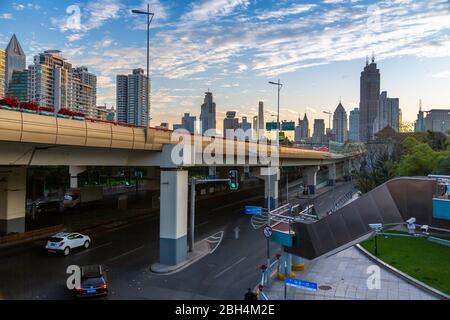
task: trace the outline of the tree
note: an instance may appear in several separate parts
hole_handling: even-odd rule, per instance
[[[441,159],[437,165],[437,167],[433,170],[433,174],[440,175],[450,175],[450,150],[448,153],[447,151],[447,156]]]

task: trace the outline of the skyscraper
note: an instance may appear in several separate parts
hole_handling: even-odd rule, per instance
[[[72,104],[71,109],[82,113],[92,118],[97,118],[96,91],[97,93],[97,78],[95,74],[89,73],[87,67],[81,66],[83,67],[74,68],[72,71]]]
[[[378,113],[380,90],[380,73],[375,62],[375,57],[373,56],[370,64],[367,58],[365,69],[361,72],[360,83],[360,125],[359,127],[360,133],[359,137],[362,142],[366,142],[374,138],[374,123]]]
[[[324,142],[325,132],[325,121],[322,119],[315,119],[314,122],[314,130],[312,138],[314,143],[322,143]]]
[[[333,134],[335,138],[335,141],[342,143],[344,143],[347,139],[348,124],[347,119],[347,114],[344,108],[341,103],[340,101],[334,113],[333,118]]]
[[[174,130],[179,129],[185,129],[191,133],[192,134],[196,133],[195,132],[195,128],[196,118],[195,116],[192,116],[188,113],[184,113],[184,115],[182,118],[182,123],[180,124],[174,124],[173,127]]]
[[[359,140],[359,118],[360,114],[359,112],[359,108],[356,108],[351,111],[350,110],[349,121],[349,140],[354,142],[358,142]]]
[[[417,120],[415,122],[415,132],[423,132],[426,130],[425,128],[424,113],[422,110],[422,106],[420,101],[419,111],[417,116]]]
[[[72,65],[66,61],[66,59],[60,55],[60,51],[56,50],[49,50],[34,57],[34,64],[29,66],[28,81],[28,100],[36,102],[43,106],[53,107],[57,111],[63,108],[67,108],[71,109],[72,105]]]
[[[4,50],[2,49],[0,49],[0,97],[6,96],[5,95],[5,82],[6,64],[6,55]]]
[[[226,116],[223,121],[223,136],[226,137],[227,137],[226,130],[235,130],[239,128],[239,120],[240,119],[236,118],[236,112],[234,111],[227,111]]]
[[[216,128],[216,105],[213,101],[213,97],[212,93],[208,91],[208,92],[205,93],[204,102],[201,106],[201,112],[200,116],[201,126],[201,131],[203,135],[208,130],[215,130]]]
[[[12,80],[13,71],[24,71],[26,68],[26,56],[15,34],[14,33],[11,39],[6,48],[6,66],[5,93],[8,89],[9,82]]]
[[[400,119],[399,98],[391,98],[387,97],[387,92],[383,91],[380,96],[379,101],[379,106],[378,113],[377,117],[375,121],[375,133],[383,129],[387,126],[389,126],[397,132],[399,131]]]
[[[264,102],[262,101],[260,101],[258,107],[258,126],[257,130],[265,130],[264,117]]]
[[[255,133],[258,128],[258,116],[253,116],[253,123],[252,128]]]
[[[309,138],[309,121],[307,117],[306,112],[304,116],[304,117],[301,123],[301,138],[306,140],[307,139]]]
[[[147,76],[144,74],[144,70],[140,68],[132,70],[132,74],[126,75],[118,75],[117,78],[116,96],[117,114],[118,122],[125,123],[132,125],[139,126],[148,127],[149,121],[149,109],[147,108],[150,97],[150,87]]]

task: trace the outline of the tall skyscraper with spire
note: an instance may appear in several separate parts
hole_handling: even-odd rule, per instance
[[[212,129],[216,130],[216,103],[213,102],[213,94],[208,90],[209,91],[205,93],[204,102],[201,106],[201,112],[200,116],[201,126],[201,131],[204,135],[206,131]]]
[[[361,142],[366,142],[374,138],[374,123],[378,113],[380,90],[380,73],[375,62],[375,56],[373,55],[370,63],[367,57],[365,69],[361,72],[360,83],[360,124],[359,128],[360,132],[359,137]]]
[[[13,71],[24,71],[26,68],[26,56],[15,34],[14,33],[11,39],[6,48],[6,64],[5,87],[5,91],[7,91],[9,83],[12,79],[13,75]]]
[[[264,102],[262,101],[260,101],[258,107],[258,127],[257,129],[261,131],[262,129],[263,131],[265,130],[264,115]]]
[[[347,114],[344,108],[341,103],[340,101],[339,104],[336,109],[333,116],[333,133],[336,141],[342,143],[344,143],[347,139],[348,127]]]

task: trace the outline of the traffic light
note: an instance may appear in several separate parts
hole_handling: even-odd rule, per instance
[[[94,171],[92,175],[93,177],[93,182],[95,185],[99,185],[100,183],[100,173],[98,171]]]
[[[230,170],[229,173],[229,186],[232,191],[238,190],[239,185],[238,180],[238,170]]]

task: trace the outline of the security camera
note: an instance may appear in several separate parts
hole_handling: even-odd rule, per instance
[[[407,224],[414,224],[416,222],[416,218],[413,217],[407,220],[406,221]]]
[[[428,233],[429,229],[429,226],[427,225],[422,225],[421,227],[421,231],[424,233]]]
[[[384,226],[380,223],[375,223],[377,224],[369,224],[369,227],[373,230],[378,231],[376,230],[381,230],[383,227]]]

